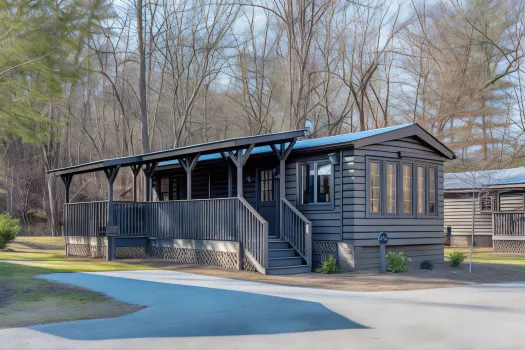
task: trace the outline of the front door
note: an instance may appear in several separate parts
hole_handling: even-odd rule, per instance
[[[278,190],[273,168],[262,168],[257,170],[258,171],[257,196],[258,204],[257,202],[258,211],[261,215],[268,223],[269,236],[278,236],[277,217],[278,216],[277,209],[277,196]]]

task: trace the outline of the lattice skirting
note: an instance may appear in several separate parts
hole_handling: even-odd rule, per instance
[[[97,246],[82,244],[66,244],[66,255],[69,256],[94,257],[92,258],[106,258],[107,249],[106,246]]]
[[[177,263],[188,264],[193,264],[223,267],[221,268],[236,269],[237,267],[237,253],[206,250],[168,247],[155,247],[147,246],[147,253],[149,259],[164,259],[173,261]]]
[[[249,259],[245,256],[244,255],[243,264],[244,270],[253,272],[257,272],[256,268],[255,267]]]
[[[314,269],[322,265],[324,261],[330,258],[330,256],[334,256],[338,261],[338,251],[337,242],[327,241],[312,241],[312,253],[313,257],[312,262]]]
[[[116,258],[119,259],[148,259],[148,257],[146,247],[116,247]]]
[[[501,253],[524,254],[525,254],[525,240],[512,240],[514,241],[506,240],[494,240],[493,243],[493,248],[494,252]]]

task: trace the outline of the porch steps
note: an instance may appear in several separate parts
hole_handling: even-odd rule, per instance
[[[311,268],[288,242],[277,238],[270,237],[269,242],[269,265],[266,270],[268,275],[287,275],[311,272]]]

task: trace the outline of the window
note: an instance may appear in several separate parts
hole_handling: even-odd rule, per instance
[[[436,216],[438,212],[438,170],[436,166],[411,163],[404,161],[396,161],[388,159],[377,159],[367,160],[366,184],[367,188],[366,195],[367,213],[376,216],[416,216]]]
[[[403,164],[403,172],[402,176],[403,176],[402,182],[403,190],[403,214],[411,214],[412,212],[412,165],[408,164]]]
[[[381,209],[380,204],[381,180],[381,162],[370,161],[369,180],[369,194],[370,198],[369,205],[369,213],[380,213]]]
[[[494,197],[490,196],[481,196],[479,199],[480,212],[491,213],[493,210]]]
[[[331,185],[330,187],[332,165],[330,163],[326,164],[319,164],[317,170],[317,203],[326,203],[330,202],[331,198]]]
[[[300,204],[304,205],[317,204],[328,204],[332,202],[333,178],[333,165],[329,162],[310,162],[310,163],[299,164],[300,184]]]
[[[436,168],[433,168],[429,167],[428,170],[428,214],[430,215],[434,215],[437,213],[436,202],[437,198],[436,194]]]
[[[267,202],[274,201],[274,184],[273,169],[260,170],[260,200],[263,202]]]
[[[397,195],[396,197],[397,191],[397,163],[387,163],[386,166],[386,214],[397,214]]]
[[[426,213],[425,208],[425,191],[426,193],[425,184],[425,168],[418,165],[417,170],[417,213],[420,214],[424,214]]]

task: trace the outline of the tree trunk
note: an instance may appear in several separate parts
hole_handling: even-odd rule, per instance
[[[143,154],[150,151],[149,137],[148,132],[147,107],[146,80],[146,63],[144,39],[143,24],[143,4],[142,0],[137,0],[137,19],[138,41],[138,45],[140,61],[139,68],[139,79],[140,101],[140,117],[141,125],[142,147]]]

